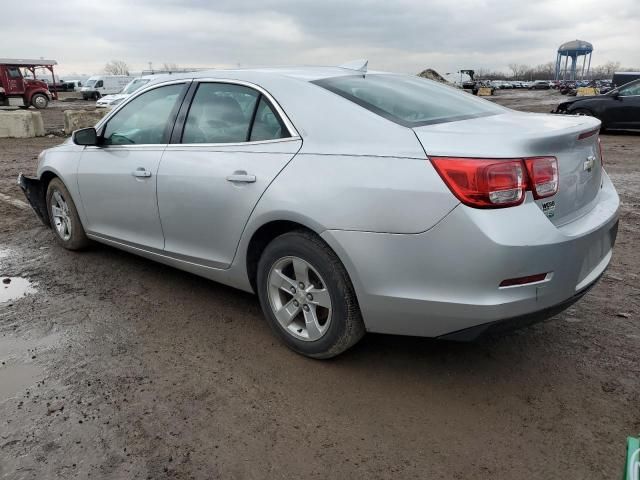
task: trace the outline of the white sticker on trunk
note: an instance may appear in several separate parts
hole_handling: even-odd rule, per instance
[[[554,217],[555,207],[556,207],[555,203],[555,199],[550,201],[544,202],[542,204],[543,213],[549,218],[550,218]]]

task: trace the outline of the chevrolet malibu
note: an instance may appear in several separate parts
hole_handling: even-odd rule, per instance
[[[69,140],[40,154],[36,177],[19,176],[19,182],[34,209],[65,249],[80,250],[92,239],[258,295],[265,317],[277,336],[294,351],[315,358],[333,357],[355,344],[366,331],[465,340],[550,317],[574,303],[595,284],[611,260],[618,225],[618,196],[602,165],[599,137],[600,120],[589,117],[517,112],[419,77],[367,71],[365,67],[313,67],[197,72],[153,80],[113,110],[94,127],[76,131]]]

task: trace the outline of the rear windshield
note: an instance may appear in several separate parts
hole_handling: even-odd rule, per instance
[[[503,108],[457,89],[418,77],[386,74],[369,74],[365,76],[358,75],[327,78],[312,82],[357,104],[391,121],[411,128],[431,124],[448,122],[498,114],[504,112]]]

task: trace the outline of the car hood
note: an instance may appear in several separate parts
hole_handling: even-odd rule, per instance
[[[575,104],[576,102],[587,101],[594,101],[592,100],[598,101],[602,101],[606,100],[610,98],[608,95],[604,94],[601,95],[585,96],[576,97],[570,100],[565,101],[560,104],[564,106]]]

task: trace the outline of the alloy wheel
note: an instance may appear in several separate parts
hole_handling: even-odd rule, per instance
[[[276,261],[269,272],[267,285],[269,302],[274,315],[284,330],[295,338],[305,341],[315,341],[323,337],[331,324],[331,299],[325,282],[315,268],[308,262],[298,257],[292,256],[287,256]]]
[[[72,221],[68,205],[61,193],[57,190],[54,190],[51,201],[51,214],[52,214],[57,234],[65,241],[69,240],[71,238],[72,230]]]

